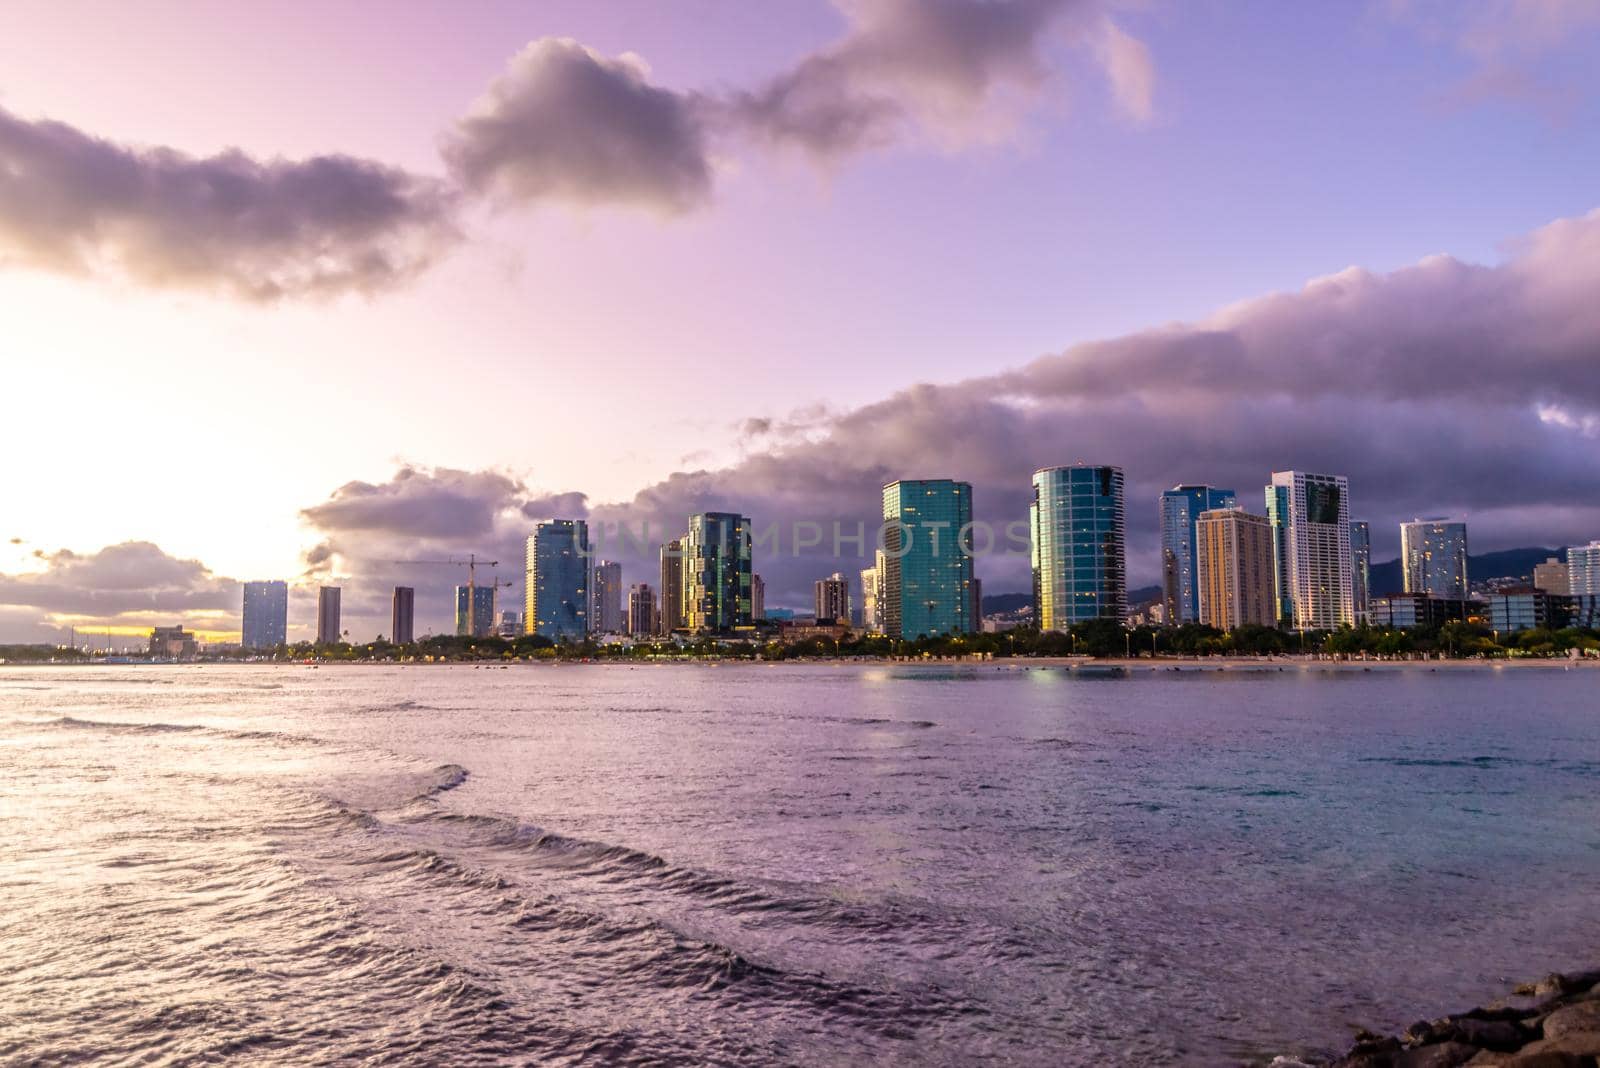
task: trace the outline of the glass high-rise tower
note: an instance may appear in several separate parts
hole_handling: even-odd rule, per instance
[[[590,553],[586,521],[559,519],[539,523],[527,541],[525,575],[525,604],[524,631],[558,641],[581,641],[588,633]]]
[[[687,534],[680,540],[682,548],[681,571],[683,614],[682,625],[692,632],[723,632],[752,626],[753,616],[752,536],[750,519],[734,513],[708,512],[691,516]]]
[[[1162,493],[1160,500],[1160,521],[1162,554],[1163,600],[1167,623],[1175,625],[1199,622],[1199,587],[1197,575],[1197,523],[1200,515],[1206,511],[1230,508],[1236,506],[1236,493],[1230,489],[1221,489],[1205,485],[1179,485]]]
[[[1466,523],[1418,519],[1401,524],[1401,554],[1404,592],[1419,593],[1440,598],[1465,599],[1468,594],[1468,548]]]
[[[243,589],[241,646],[252,649],[273,649],[286,643],[287,625],[287,582],[280,580],[245,582]]]
[[[495,622],[495,586],[472,586],[462,585],[456,587],[455,633],[459,636],[486,637],[493,634]],[[470,609],[468,605],[469,597],[473,600]]]
[[[1033,474],[1033,498],[1030,509],[1032,567],[1036,618],[1042,630],[1067,630],[1072,624],[1095,619],[1125,620],[1127,613],[1124,477],[1120,467],[1075,465],[1041,469]]]
[[[971,552],[972,490],[970,483],[942,479],[934,480],[898,480],[883,487],[884,567],[881,613],[886,636],[900,638],[971,633],[977,629],[972,602],[973,562]]]
[[[1370,610],[1371,588],[1371,553],[1370,528],[1367,521],[1352,521],[1350,525],[1352,568],[1353,610],[1358,622],[1366,621]]]

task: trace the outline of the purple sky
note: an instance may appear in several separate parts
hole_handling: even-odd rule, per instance
[[[1274,466],[1346,472],[1381,557],[1394,553],[1399,518],[1448,513],[1468,520],[1475,550],[1600,537],[1600,218],[1589,218],[1600,157],[1600,9],[1585,0],[1377,0],[1367,5],[981,0],[380,5],[80,4],[10,3],[0,16],[0,316],[7,325],[2,445],[14,460],[0,512],[0,641],[181,620],[219,634],[236,628],[239,578],[343,581],[354,634],[376,634],[390,584],[417,584],[423,625],[445,626],[450,578],[397,571],[386,560],[483,550],[510,562],[531,519],[551,508],[674,526],[694,507],[736,506],[761,522],[873,518],[879,481],[900,475],[970,477],[980,518],[1018,519],[1032,467],[1084,459],[1128,469],[1133,581],[1153,579],[1154,493],[1179,480],[1234,485],[1252,505]],[[831,556],[764,563],[773,602],[800,604]],[[1014,561],[979,565],[992,591],[1027,587]],[[292,621],[304,635],[309,594],[297,591]],[[654,579],[628,558],[626,581]]]

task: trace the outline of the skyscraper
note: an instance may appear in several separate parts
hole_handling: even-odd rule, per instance
[[[970,483],[942,479],[894,481],[883,488],[885,571],[883,595],[884,634],[899,639],[974,632],[976,624],[972,617],[971,582],[973,575],[971,548],[972,492]]]
[[[1468,595],[1468,554],[1467,531],[1465,523],[1434,519],[1428,520],[1418,519],[1400,525],[1404,592],[1419,593],[1438,598],[1465,599]]]
[[[1269,519],[1275,528],[1275,571],[1280,607],[1287,589],[1290,622],[1299,629],[1334,629],[1343,624],[1355,624],[1353,567],[1350,536],[1348,480],[1343,476],[1275,471],[1266,492]]]
[[[1369,524],[1365,521],[1351,521],[1350,528],[1352,567],[1353,609],[1358,623],[1364,621],[1368,615],[1371,596],[1371,556]]]
[[[648,584],[635,584],[630,587],[628,596],[627,629],[630,635],[638,637],[654,634],[657,628],[656,609],[654,592]]]
[[[1276,618],[1272,527],[1266,517],[1251,514],[1237,507],[1202,512],[1196,523],[1198,618],[1200,623],[1226,631],[1245,625],[1274,626]]]
[[[414,640],[414,587],[396,586],[393,591],[390,639],[396,644],[411,644]]]
[[[1570,596],[1591,598],[1600,597],[1600,540],[1595,540],[1585,546],[1572,546],[1567,551],[1568,592]]]
[[[495,616],[496,590],[494,586],[463,585],[455,587],[455,632],[457,636],[468,636],[478,638],[491,636],[494,632]],[[472,603],[469,610],[469,597]]]
[[[1293,625],[1294,617],[1293,588],[1289,574],[1290,558],[1288,538],[1291,486],[1268,485],[1265,492],[1267,516],[1273,537],[1274,601],[1277,622],[1283,626]]]
[[[286,643],[287,629],[287,583],[279,580],[245,582],[243,588],[241,646],[251,649],[273,649]]]
[[[1198,605],[1196,524],[1200,515],[1209,510],[1233,507],[1236,503],[1235,491],[1205,485],[1178,485],[1162,493],[1160,500],[1160,520],[1162,555],[1163,601],[1168,622],[1175,625],[1199,621]]]
[[[591,583],[591,609],[589,618],[591,633],[621,633],[624,623],[622,574],[620,562],[602,560],[595,563]]]
[[[883,591],[884,574],[886,569],[884,550],[878,549],[876,555],[875,565],[860,572],[862,588],[862,604],[861,625],[870,634],[884,634],[883,608],[884,604]]]
[[[683,626],[683,580],[682,539],[675,539],[664,544],[660,554],[661,585],[657,611],[659,629],[662,634],[669,635]]]
[[[765,585],[764,580],[760,574],[752,573],[752,620],[760,622],[766,619],[765,606]]]
[[[749,518],[732,513],[708,512],[690,516],[688,534],[682,539],[683,625],[694,632],[721,632],[750,626],[752,621],[752,539]]]
[[[588,634],[589,585],[590,562],[587,523],[583,520],[556,519],[539,523],[526,543],[524,631],[558,641],[582,641]]]
[[[1033,476],[1033,498],[1030,508],[1032,568],[1036,617],[1042,630],[1065,630],[1075,623],[1096,619],[1124,620],[1127,614],[1124,477],[1120,467],[1078,465],[1040,469]]]
[[[341,587],[319,587],[316,639],[317,644],[332,644],[342,641],[340,625],[341,603]]]
[[[836,572],[826,578],[819,580],[815,583],[815,617],[818,621],[829,620],[847,623],[851,622],[849,588],[849,583],[842,573]]]

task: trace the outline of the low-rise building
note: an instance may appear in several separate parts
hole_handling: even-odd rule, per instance
[[[1369,614],[1371,625],[1379,628],[1408,629],[1420,627],[1436,627],[1453,620],[1466,620],[1479,608],[1478,602],[1461,598],[1434,597],[1419,593],[1401,593],[1369,599]]]
[[[198,646],[195,635],[185,631],[182,625],[167,627],[153,627],[150,639],[150,653],[151,657],[174,659],[193,659],[198,653]]]
[[[1533,629],[1558,629],[1570,625],[1573,617],[1573,598],[1540,590],[1532,585],[1499,590],[1487,597],[1487,622],[1492,629],[1499,633],[1513,633]]]

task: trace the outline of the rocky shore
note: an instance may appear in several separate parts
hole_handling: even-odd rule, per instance
[[[1592,1068],[1600,1063],[1600,970],[1566,975],[1553,974],[1538,982],[1518,987],[1512,996],[1477,1009],[1411,1025],[1401,1037],[1362,1034],[1355,1046],[1343,1057],[1332,1062],[1333,1068],[1454,1068],[1465,1065],[1516,1068]]]

